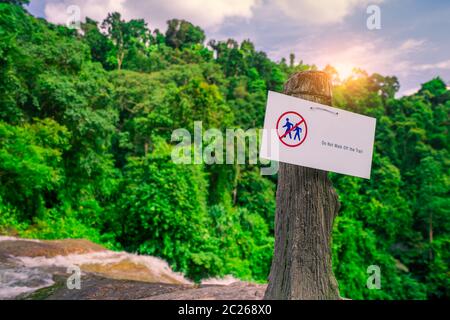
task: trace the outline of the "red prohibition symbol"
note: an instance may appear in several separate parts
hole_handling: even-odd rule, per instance
[[[282,114],[278,119],[276,127],[278,137],[283,144],[289,147],[296,147],[301,145],[305,141],[308,132],[306,120],[298,113],[293,111],[289,111]]]

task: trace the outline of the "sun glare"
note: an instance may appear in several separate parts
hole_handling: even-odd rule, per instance
[[[351,76],[354,66],[349,63],[335,63],[334,66],[336,70],[338,73],[340,79],[343,80],[344,80]]]

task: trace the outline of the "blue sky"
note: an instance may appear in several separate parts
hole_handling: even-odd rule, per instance
[[[376,72],[386,75],[396,75],[401,82],[400,94],[408,94],[413,92],[423,83],[438,75],[450,84],[450,1],[394,0],[188,0],[31,0],[28,10],[33,14],[57,23],[65,23],[69,18],[68,7],[73,4],[79,7],[82,19],[86,16],[102,21],[110,11],[120,11],[126,19],[145,18],[151,29],[158,28],[165,30],[166,20],[173,18],[180,18],[188,20],[204,29],[209,39],[224,40],[231,37],[237,40],[250,39],[254,42],[257,49],[265,51],[273,60],[279,60],[283,57],[287,58],[291,52],[295,54],[297,59],[309,64],[315,64],[322,69],[327,63],[335,66],[343,77],[349,75],[353,67],[365,69],[370,73]],[[369,30],[366,25],[366,21],[369,16],[366,12],[367,6],[375,3],[380,9],[381,17],[381,30]]]

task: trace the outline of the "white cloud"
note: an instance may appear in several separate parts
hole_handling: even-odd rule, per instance
[[[52,0],[48,0],[45,6],[45,17],[51,22],[61,24],[65,24],[70,17],[70,13],[66,12],[68,7],[74,5],[80,8],[81,19],[83,19],[87,16],[97,21],[101,21],[106,17],[108,13],[116,11],[121,12],[125,12],[124,4],[126,0],[66,0],[60,1]]]
[[[64,23],[68,20],[69,15],[66,11],[68,6],[73,5],[79,6],[81,11],[81,18],[83,19],[87,16],[101,22],[106,17],[109,12],[116,11],[120,12],[125,19],[129,19],[144,18],[149,24],[153,28],[157,27],[161,29],[165,29],[167,20],[174,18],[185,19],[204,28],[214,27],[222,23],[225,18],[230,17],[235,17],[250,18],[252,15],[252,9],[261,1],[259,0],[179,0],[153,0],[149,1],[141,0],[47,0],[45,11],[46,18],[50,21],[56,23]]]
[[[434,70],[439,69],[443,69],[450,70],[450,60],[445,60],[447,61],[442,61],[437,63],[427,64],[421,64],[413,66],[413,69],[419,71]]]
[[[346,48],[335,56],[329,57],[331,65],[333,60],[340,61],[346,65],[350,65],[353,67],[358,67],[366,70],[370,72],[376,72],[384,74],[391,74],[405,76],[409,74],[413,69],[413,64],[410,59],[409,55],[424,48],[425,41],[416,39],[407,39],[398,45],[387,43],[384,39],[379,39],[371,42],[367,42],[357,43]]]
[[[313,38],[301,42],[296,46],[292,46],[288,48],[283,47],[278,50],[273,50],[270,56],[287,57],[290,52],[299,52],[304,62],[310,64],[315,64],[320,68],[324,68],[328,63],[336,68],[341,78],[345,78],[351,75],[353,68],[360,68],[370,73],[376,72],[382,74],[389,75],[406,76],[416,70],[412,61],[412,55],[426,48],[426,41],[418,39],[409,39],[397,44],[387,42],[384,38],[373,39],[369,41],[366,39],[355,39],[347,38],[346,42],[338,41],[332,43],[328,41],[323,41],[319,43]],[[308,50],[305,48],[315,48]]]
[[[410,51],[421,48],[425,42],[425,40],[421,39],[408,39],[401,43],[401,44],[399,48],[403,51]]]
[[[262,0],[149,0],[46,0],[45,13],[48,20],[55,23],[65,23],[70,15],[65,11],[70,4],[80,6],[82,19],[87,16],[101,22],[109,12],[118,11],[127,19],[138,18],[144,18],[152,28],[165,29],[167,20],[174,18],[185,19],[204,28],[213,28],[219,26],[227,17],[251,18],[256,7],[263,3],[266,7],[278,7],[284,15],[301,24],[321,25],[341,22],[345,18],[359,8],[364,15],[367,5],[380,3],[385,0],[267,0],[264,4]]]
[[[300,1],[296,0],[274,0],[286,15],[302,24],[317,24],[317,25],[337,23],[341,22],[344,18],[353,12],[356,8],[364,8],[363,14],[365,14],[365,7],[370,4],[375,4],[380,3],[384,0],[304,0]]]
[[[204,28],[213,27],[217,26],[223,22],[226,17],[239,17],[248,18],[252,17],[252,9],[260,0],[188,0],[173,0],[169,1],[165,0],[150,1],[136,0],[127,0],[127,10],[135,16],[142,15],[148,20],[151,25],[159,27],[165,27],[167,20],[174,18],[184,19],[189,21]]]
[[[407,96],[412,95],[416,93],[420,90],[420,87],[413,87],[415,88],[411,88],[403,91],[399,94],[400,98],[402,96]]]

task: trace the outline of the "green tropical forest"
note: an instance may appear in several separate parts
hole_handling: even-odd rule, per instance
[[[81,24],[81,32],[34,17],[23,8],[23,1],[0,1],[0,234],[42,239],[86,238],[112,249],[162,257],[173,268],[193,280],[230,275],[240,279],[265,283],[269,274],[274,246],[274,222],[277,175],[262,176],[259,164],[174,164],[170,154],[177,143],[171,140],[172,131],[181,127],[193,132],[194,121],[202,121],[204,129],[262,128],[268,90],[282,92],[285,81],[295,72],[318,69],[313,65],[297,63],[294,54],[277,62],[271,60],[248,39],[240,43],[232,39],[207,41],[203,29],[184,20],[169,20],[166,33],[150,29],[144,20],[124,20],[118,12],[109,13],[102,22],[88,19]],[[396,77],[355,70],[350,78],[341,79],[332,65],[324,69],[334,81],[333,106],[377,118],[377,123],[371,180],[330,173],[342,207],[335,221],[332,242],[334,270],[342,297],[355,299],[450,299],[450,260],[449,135],[450,92],[441,78],[429,79],[416,94],[395,98],[400,85]],[[378,265],[382,271],[381,290],[367,290],[367,267]]]

